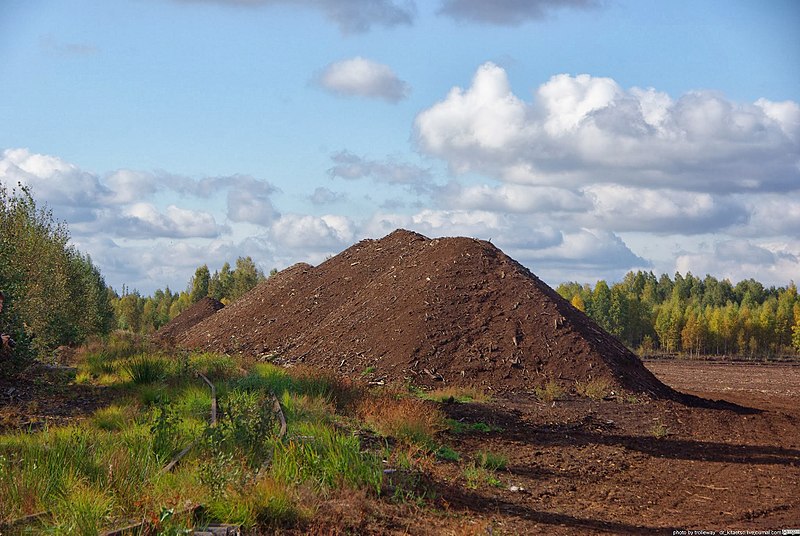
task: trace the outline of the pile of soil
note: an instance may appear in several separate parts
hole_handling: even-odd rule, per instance
[[[499,391],[527,390],[554,380],[570,388],[577,383],[603,379],[614,389],[645,393],[657,398],[674,398],[676,393],[656,379],[635,355],[528,270],[488,242],[469,238],[430,239],[414,232],[398,230],[379,240],[364,240],[315,267],[305,264],[294,265],[267,280],[234,303],[175,337],[176,342],[184,347],[253,355],[289,363],[302,363],[355,377],[367,375],[373,381],[410,382],[419,385],[479,385]]]
[[[173,342],[177,335],[184,333],[198,323],[213,315],[219,310],[224,308],[224,304],[218,300],[210,297],[206,297],[193,304],[176,317],[163,326],[154,334],[153,338],[156,342],[169,343]]]

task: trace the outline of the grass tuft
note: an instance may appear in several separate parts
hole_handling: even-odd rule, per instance
[[[433,448],[434,444],[433,436],[447,428],[445,417],[439,409],[423,400],[412,397],[397,398],[388,394],[382,394],[365,398],[358,406],[357,413],[360,418],[377,433],[385,437],[391,437],[403,442],[427,446]]]
[[[130,376],[132,383],[139,385],[143,385],[155,383],[165,379],[169,368],[169,362],[161,356],[141,353],[125,361],[121,368]]]
[[[536,397],[543,402],[549,403],[560,399],[565,393],[564,389],[556,382],[551,380],[547,382],[544,386],[536,387],[534,391]]]
[[[582,382],[576,382],[576,390],[578,394],[593,399],[598,400],[607,396],[611,391],[611,384],[605,379],[598,378]]]

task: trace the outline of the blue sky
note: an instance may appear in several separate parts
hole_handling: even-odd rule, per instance
[[[490,240],[548,282],[618,280],[629,270],[680,271],[783,285],[800,275],[800,3],[789,0],[652,2],[625,0],[294,0],[5,0],[0,5],[0,181],[10,188],[22,181],[70,227],[73,244],[90,255],[113,287],[183,289],[197,266],[206,262],[212,270],[248,254],[266,271],[301,261],[317,263],[363,238],[378,238],[401,226],[432,236],[466,235]]]

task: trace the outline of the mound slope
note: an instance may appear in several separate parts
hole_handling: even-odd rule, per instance
[[[379,240],[364,240],[316,267],[300,263],[278,273],[226,308],[176,336],[177,343],[185,347],[276,357],[286,363],[303,363],[357,377],[368,369],[375,378],[426,385],[441,383],[483,385],[502,391],[529,389],[553,380],[567,385],[602,378],[617,388],[671,398],[675,393],[654,377],[635,355],[528,270],[488,242],[467,238],[430,239],[411,231],[398,230]]]
[[[224,307],[220,301],[210,297],[205,297],[193,304],[176,317],[164,325],[155,333],[153,337],[155,341],[169,342],[175,339],[176,335],[183,334],[193,326],[211,316]]]

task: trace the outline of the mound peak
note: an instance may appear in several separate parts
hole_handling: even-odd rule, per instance
[[[263,282],[239,300],[176,337],[177,342],[185,347],[268,356],[290,363],[301,363],[356,376],[370,369],[376,377],[391,382],[477,384],[505,391],[528,389],[553,381],[569,384],[601,379],[615,388],[672,398],[673,391],[658,381],[624,345],[575,308],[541,280],[489,242],[465,237],[431,239],[415,232],[399,229],[379,240],[365,239],[317,266],[296,264]]]

